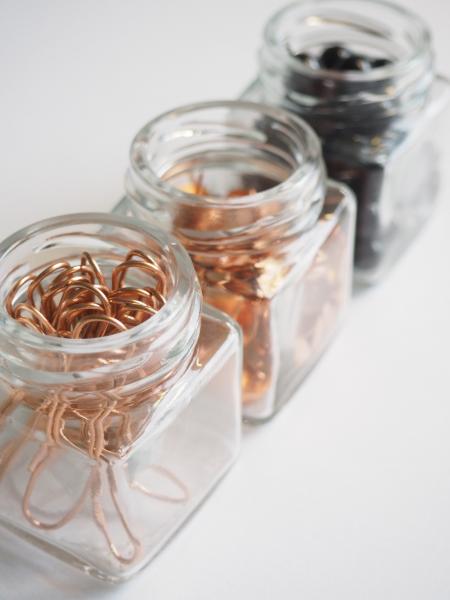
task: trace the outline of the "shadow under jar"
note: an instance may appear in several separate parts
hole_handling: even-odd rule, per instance
[[[231,101],[199,104],[177,109],[154,120],[139,132],[131,146],[131,163],[127,178],[127,195],[115,210],[156,221],[177,236],[190,254],[200,280],[205,301],[230,315],[242,327],[244,348],[243,389],[244,417],[257,421],[269,419],[291,395],[328,345],[348,302],[351,279],[354,226],[354,198],[346,187],[326,180],[317,136],[305,123],[285,111],[257,104]]]
[[[240,331],[230,318],[208,308],[203,311],[199,285],[189,257],[179,243],[165,233],[131,219],[94,213],[67,216],[46,220],[18,232],[0,244],[0,523],[51,553],[86,572],[111,581],[125,579],[146,565],[208,494],[234,461],[239,445],[241,405],[241,366]],[[143,251],[159,263],[167,281],[165,304],[155,315],[123,332],[86,339],[66,339],[33,331],[11,317],[4,305],[9,291],[22,276],[63,260],[75,265],[82,252],[89,252],[107,278],[111,276],[111,268],[131,250]],[[136,268],[128,276],[130,285],[145,289],[152,275]],[[26,285],[21,295],[27,297]]]
[[[305,119],[319,135],[329,176],[350,186],[355,193],[357,201],[357,222],[355,252],[356,280],[362,283],[373,283],[380,279],[413,238],[432,210],[439,186],[441,152],[448,130],[449,82],[434,73],[432,46],[428,30],[419,18],[399,6],[374,0],[303,0],[285,7],[269,21],[265,30],[258,78],[246,91],[242,97],[284,107]]]

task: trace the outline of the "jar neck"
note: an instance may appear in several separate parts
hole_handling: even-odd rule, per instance
[[[374,123],[378,123],[378,133],[382,133],[393,122],[413,116],[424,106],[433,78],[433,57],[429,32],[421,20],[410,12],[389,3],[373,0],[302,0],[283,9],[272,18],[265,29],[263,45],[259,57],[261,82],[266,100],[293,111],[306,119],[323,138],[339,130],[347,130],[349,135],[369,133],[374,135]],[[341,71],[324,69],[316,62],[312,65],[299,60],[298,55],[306,52],[314,54],[329,46],[341,46],[390,61],[385,66],[365,71]]]
[[[199,104],[181,108],[157,118],[142,129],[132,143],[130,167],[126,179],[127,196],[134,202],[137,211],[171,229],[192,253],[252,253],[270,247],[274,242],[295,237],[311,227],[318,219],[325,195],[325,177],[319,141],[313,131],[302,121],[282,110],[252,103],[231,101]]]
[[[91,391],[112,392],[123,395],[151,388],[166,389],[183,374],[193,360],[199,334],[201,298],[197,280],[189,258],[179,243],[159,230],[131,219],[103,214],[87,213],[60,217],[43,221],[20,231],[0,243],[0,376],[14,385],[68,390],[73,395]],[[132,249],[140,250],[157,258],[166,275],[168,286],[166,303],[154,316],[129,330],[100,338],[80,339],[66,339],[38,333],[20,324],[8,314],[5,305],[6,295],[16,281],[31,271],[41,270],[56,260],[75,261],[86,251],[95,257],[101,269],[107,273],[116,258],[122,258]],[[137,279],[135,284],[144,286],[145,282]]]

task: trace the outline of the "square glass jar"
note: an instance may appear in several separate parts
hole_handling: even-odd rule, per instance
[[[188,251],[198,274],[205,301],[226,313],[239,323],[243,332],[243,388],[244,418],[257,422],[270,419],[290,397],[327,347],[342,319],[350,297],[355,213],[353,194],[345,186],[326,181],[318,138],[305,123],[283,110],[252,103],[218,101],[184,107],[155,119],[138,133],[131,147],[131,163],[127,177],[127,196],[115,207],[115,212],[158,223],[177,237]]]
[[[281,106],[304,118],[319,135],[329,176],[350,186],[357,199],[357,219],[355,249],[355,273],[357,282],[371,285],[381,279],[411,242],[432,212],[440,187],[443,149],[447,143],[450,120],[450,84],[446,78],[435,75],[430,33],[420,18],[400,6],[377,0],[299,0],[279,11],[267,24],[259,57],[259,71],[256,81],[243,93],[243,98]]]
[[[61,559],[93,575],[113,582],[126,579],[146,565],[215,487],[237,456],[240,438],[241,404],[241,348],[239,328],[225,315],[202,305],[200,289],[190,260],[180,244],[161,231],[131,219],[93,213],[53,218],[20,231],[0,244],[0,524]],[[58,260],[73,261],[88,250],[105,272],[131,249],[151,254],[163,264],[169,281],[166,304],[151,318],[129,330],[100,338],[66,339],[34,332],[13,319],[4,308],[7,292],[22,277]],[[145,287],[149,274],[136,271],[134,284]],[[18,290],[19,300],[26,292],[26,285]]]

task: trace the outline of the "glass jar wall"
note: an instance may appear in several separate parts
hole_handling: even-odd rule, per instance
[[[269,419],[290,396],[324,351],[340,322],[349,298],[354,228],[354,199],[347,187],[326,181],[318,138],[305,123],[282,110],[244,102],[211,102],[177,109],[154,120],[139,132],[132,144],[126,198],[115,208],[117,212],[156,222],[177,236],[189,252],[199,277],[206,302],[230,315],[242,327],[244,344],[243,397],[245,417],[256,421]]]
[[[95,213],[54,218],[23,229],[0,244],[0,523],[86,572],[114,581],[127,578],[147,564],[218,482],[236,457],[240,436],[241,392],[240,385],[241,363],[240,331],[228,317],[212,309],[202,309],[200,289],[190,259],[178,242],[162,232],[136,220]],[[42,287],[72,268],[81,254],[87,251],[108,279],[114,264],[132,250],[143,253],[165,273],[165,305],[149,319],[129,329],[101,337],[70,339],[39,333],[36,310],[16,309],[12,318],[9,296],[16,285],[18,308],[40,293],[42,302],[54,302],[57,296],[46,296]],[[130,283],[145,291],[153,276],[133,260]],[[51,265],[56,265],[36,289],[28,275]],[[95,295],[101,298],[105,286],[95,284]],[[89,287],[80,276],[75,285]],[[19,321],[29,317],[29,328]],[[83,309],[95,309],[95,301]]]
[[[356,276],[361,283],[373,283],[380,278],[409,244],[432,211],[442,175],[440,160],[448,129],[449,82],[435,74],[430,34],[422,21],[412,13],[396,5],[374,0],[301,0],[282,9],[267,24],[259,57],[259,73],[257,79],[246,91],[243,97],[284,107],[305,119],[320,136],[329,176],[352,187],[357,199],[357,224],[355,254]]]

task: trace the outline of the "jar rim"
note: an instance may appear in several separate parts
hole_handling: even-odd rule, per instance
[[[97,338],[77,339],[58,337],[36,332],[18,322],[8,314],[4,302],[0,302],[0,330],[5,334],[19,340],[28,347],[44,351],[59,352],[70,355],[87,355],[110,351],[119,347],[137,343],[156,334],[168,326],[173,317],[173,302],[179,303],[192,288],[196,294],[191,282],[196,280],[196,275],[191,261],[186,251],[176,238],[161,229],[131,217],[98,212],[85,212],[62,215],[42,220],[20,229],[0,242],[0,262],[20,244],[25,240],[59,227],[92,224],[102,226],[111,226],[143,232],[154,240],[161,249],[173,258],[173,264],[169,265],[174,278],[173,293],[169,294],[166,304],[152,317],[128,330]],[[197,290],[199,297],[201,291]]]
[[[249,208],[272,201],[275,195],[279,198],[287,191],[304,179],[307,169],[311,162],[321,159],[321,145],[318,137],[312,128],[301,118],[282,108],[244,100],[215,100],[188,104],[165,112],[150,121],[139,130],[131,143],[129,159],[132,171],[144,185],[150,185],[152,189],[172,201],[178,201],[186,205],[190,205],[223,208]],[[270,188],[241,196],[233,197],[232,202],[227,196],[200,195],[186,192],[166,182],[151,167],[143,149],[148,141],[151,133],[160,124],[197,111],[214,110],[219,108],[258,113],[267,118],[281,122],[295,132],[304,137],[306,141],[302,149],[304,153],[304,160],[290,174],[286,179]]]
[[[281,22],[288,16],[300,9],[304,9],[309,6],[316,11],[320,6],[329,2],[329,0],[297,0],[283,7],[274,14],[266,24],[263,34],[264,43],[276,55],[285,62],[289,69],[299,73],[307,73],[310,77],[313,73],[320,78],[326,76],[327,79],[339,81],[343,80],[351,82],[368,82],[386,79],[416,68],[431,51],[431,32],[421,17],[412,11],[387,0],[334,0],[334,8],[338,8],[343,5],[351,3],[365,5],[379,6],[394,13],[402,18],[412,27],[416,29],[417,35],[412,52],[403,58],[393,61],[389,64],[378,68],[366,71],[350,71],[342,72],[320,68],[312,68],[298,59],[290,52],[285,44],[280,43],[278,32]]]

